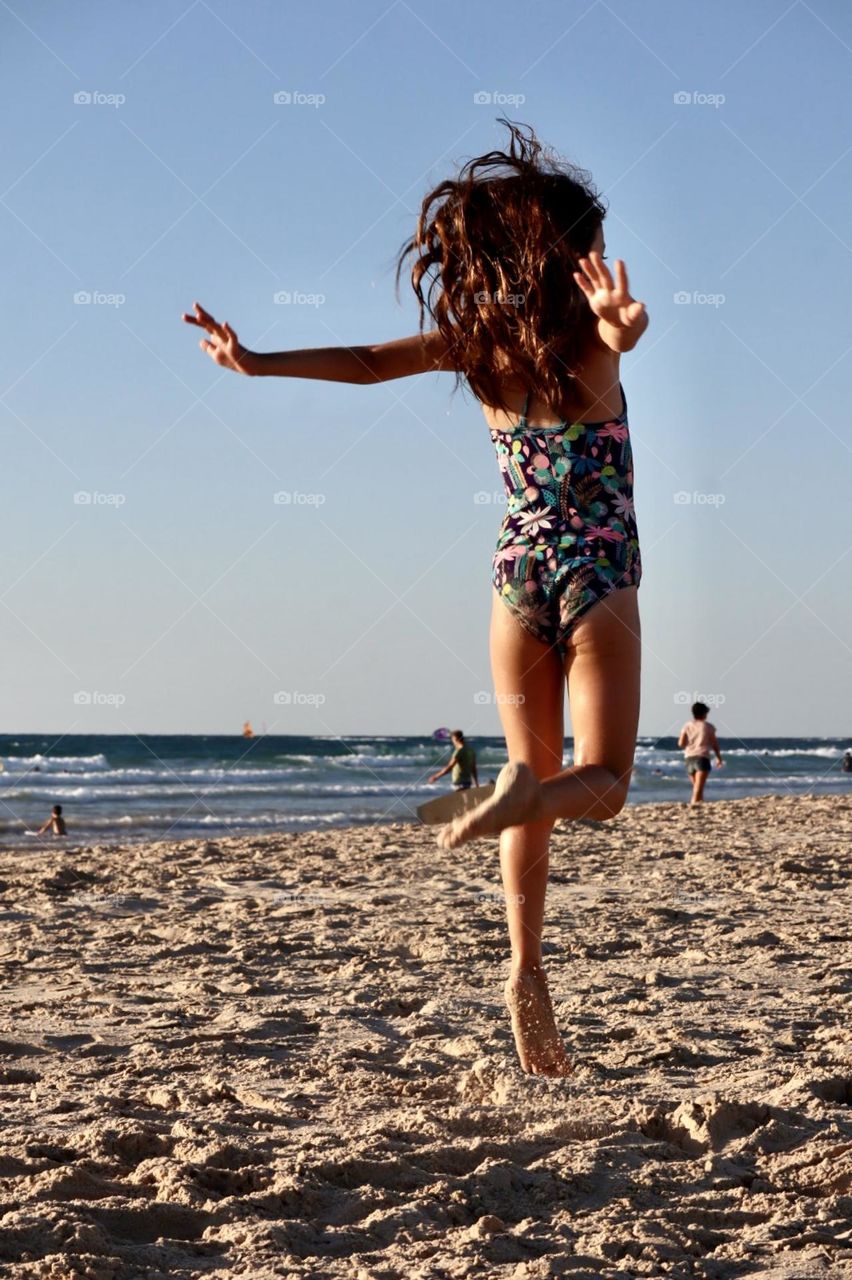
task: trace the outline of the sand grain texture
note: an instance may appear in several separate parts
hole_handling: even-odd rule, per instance
[[[123,1280],[200,1277],[503,1278],[749,1277],[755,1280],[839,1280],[852,1275],[852,1067],[848,1021],[852,973],[849,900],[852,800],[768,798],[707,805],[700,815],[674,805],[633,806],[609,824],[565,824],[554,837],[546,955],[554,1004],[578,1070],[569,1080],[533,1080],[518,1070],[501,994],[507,950],[494,840],[443,855],[427,829],[401,826],[203,842],[1,854],[3,991],[0,1006],[0,1275],[55,1280]]]

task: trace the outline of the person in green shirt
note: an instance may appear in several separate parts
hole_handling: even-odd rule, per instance
[[[451,739],[454,749],[451,757],[447,765],[429,777],[428,782],[433,783],[452,771],[452,781],[454,789],[461,790],[468,789],[472,786],[479,786],[475,750],[465,742],[464,733],[460,730],[454,730],[451,735]]]

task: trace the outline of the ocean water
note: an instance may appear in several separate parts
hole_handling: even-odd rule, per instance
[[[62,803],[70,844],[206,836],[232,833],[310,830],[334,826],[414,820],[417,805],[449,788],[447,779],[430,786],[424,779],[448,758],[447,744],[425,737],[329,737],[261,736],[246,741],[239,736],[82,736],[0,735],[0,846],[34,847],[40,842],[31,834],[48,816],[53,803]],[[841,772],[841,760],[852,739],[796,738],[755,739],[722,744],[726,767],[711,774],[705,795],[709,801],[756,795],[849,794],[852,790],[852,775]],[[690,790],[675,739],[641,739],[638,744],[629,802],[686,801]],[[494,778],[506,759],[502,738],[472,739],[478,754],[480,782]],[[566,764],[571,761],[571,739],[566,740]]]

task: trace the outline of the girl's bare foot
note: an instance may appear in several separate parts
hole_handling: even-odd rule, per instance
[[[538,817],[541,804],[541,789],[537,777],[525,763],[508,763],[500,772],[493,794],[470,812],[463,814],[441,829],[437,839],[439,846],[445,849],[452,849],[468,841],[487,835],[496,834],[505,828],[521,825]]]
[[[558,1032],[544,972],[540,965],[536,965],[514,972],[505,985],[505,999],[511,1015],[513,1033],[522,1069],[529,1074],[559,1077],[569,1075],[573,1069]]]

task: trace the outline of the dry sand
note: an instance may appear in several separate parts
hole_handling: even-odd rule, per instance
[[[4,1125],[0,1150],[0,1276],[45,1278],[270,1277],[748,1277],[754,1280],[852,1277],[852,1065],[846,1028],[852,977],[848,891],[852,800],[769,798],[707,805],[700,814],[672,804],[629,808],[610,824],[565,824],[555,836],[546,948],[554,1003],[578,1070],[568,1081],[526,1078],[517,1067],[501,993],[507,950],[493,840],[441,855],[429,830],[402,825],[290,836],[0,854],[3,905],[0,1088]]]

